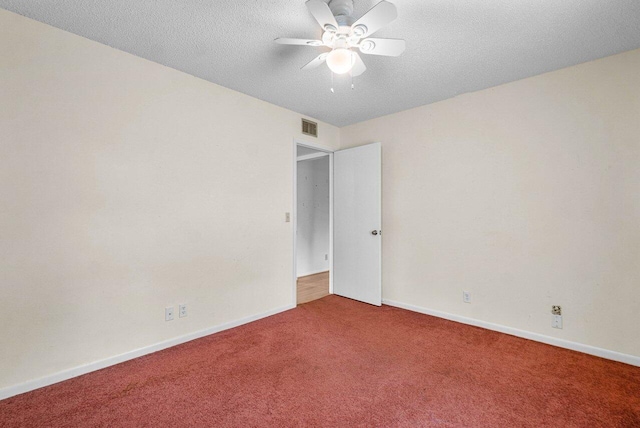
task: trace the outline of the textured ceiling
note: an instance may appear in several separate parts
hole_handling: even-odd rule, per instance
[[[272,41],[278,37],[318,38],[322,31],[307,10],[304,0],[54,0],[0,0],[0,7],[275,104],[336,125],[342,126],[580,63],[640,47],[640,0],[395,0],[399,16],[395,22],[376,33],[375,37],[405,38],[408,48],[400,58],[362,56],[369,70],[355,80],[356,89],[352,91],[344,76],[336,82],[336,94],[330,92],[330,72],[325,66],[309,71],[300,71],[301,67],[327,48],[317,47],[281,46]],[[360,17],[379,0],[355,0],[355,18]]]

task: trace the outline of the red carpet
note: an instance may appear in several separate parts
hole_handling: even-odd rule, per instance
[[[0,425],[4,427],[59,426],[79,427],[206,426],[211,427],[290,426],[533,427],[640,427],[640,368],[386,306],[378,308],[331,295],[288,312],[0,402]]]

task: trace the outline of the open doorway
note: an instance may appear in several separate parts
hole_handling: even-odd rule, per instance
[[[382,155],[380,143],[372,143],[333,152],[318,146],[294,140],[293,149],[293,200],[293,268],[292,301],[299,303],[316,299],[328,294],[334,294],[378,306],[382,304]],[[328,213],[321,200],[309,199],[304,189],[308,189],[316,195],[323,195],[326,203],[326,185],[323,191],[321,186],[327,184],[326,168],[317,168],[320,182],[310,179],[311,169],[301,162],[328,157]],[[313,235],[305,228],[304,222],[312,217],[315,231],[324,230],[316,222],[329,215],[328,254],[324,244],[320,245],[327,238],[323,231]],[[310,296],[301,295],[298,300],[298,283],[311,287]],[[312,249],[312,261],[299,259],[304,255],[297,248]],[[324,273],[324,278],[311,276]],[[329,281],[327,293],[326,276]],[[312,200],[305,205],[303,200]],[[301,203],[297,203],[300,195]],[[320,208],[320,213],[314,210]]]
[[[306,303],[326,296],[331,293],[332,241],[332,153],[296,142],[295,149],[295,213],[294,218],[295,238],[295,295],[297,304]]]

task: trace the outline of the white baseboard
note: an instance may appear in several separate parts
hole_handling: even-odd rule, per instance
[[[386,299],[383,299],[382,303],[388,305],[449,320],[483,328],[519,337],[551,345],[584,353],[640,367],[640,357],[631,355],[570,341],[527,331],[461,316],[408,304]]]
[[[4,399],[50,385],[82,375],[111,366],[145,355],[181,344],[215,333],[226,330],[295,308],[295,304],[278,308],[262,313],[237,320],[163,341],[152,345],[137,349],[118,355],[62,371],[40,378],[32,380],[16,385],[0,389],[0,400]]]

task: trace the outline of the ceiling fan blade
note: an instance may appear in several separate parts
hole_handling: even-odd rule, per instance
[[[296,39],[294,38],[278,38],[273,41],[276,43],[284,45],[290,45],[311,46],[322,46],[323,42],[319,40]]]
[[[355,58],[355,62],[351,70],[351,74],[354,78],[362,74],[366,71],[366,66],[359,55],[355,52],[353,52],[353,54]]]
[[[318,22],[322,28],[326,31],[330,31],[335,32],[338,28],[338,24],[332,12],[327,3],[321,0],[308,0],[306,4],[310,12]]]
[[[323,53],[311,61],[301,68],[303,70],[307,70],[315,68],[324,63],[328,54],[329,53]]]
[[[359,37],[363,38],[371,35],[397,18],[397,11],[396,6],[389,2],[383,0],[377,4],[353,24],[351,28]],[[359,26],[358,30],[355,29]]]
[[[398,56],[402,54],[406,48],[406,44],[405,40],[399,39],[368,38],[360,42],[360,46],[359,48],[361,53],[366,54],[389,56]]]

